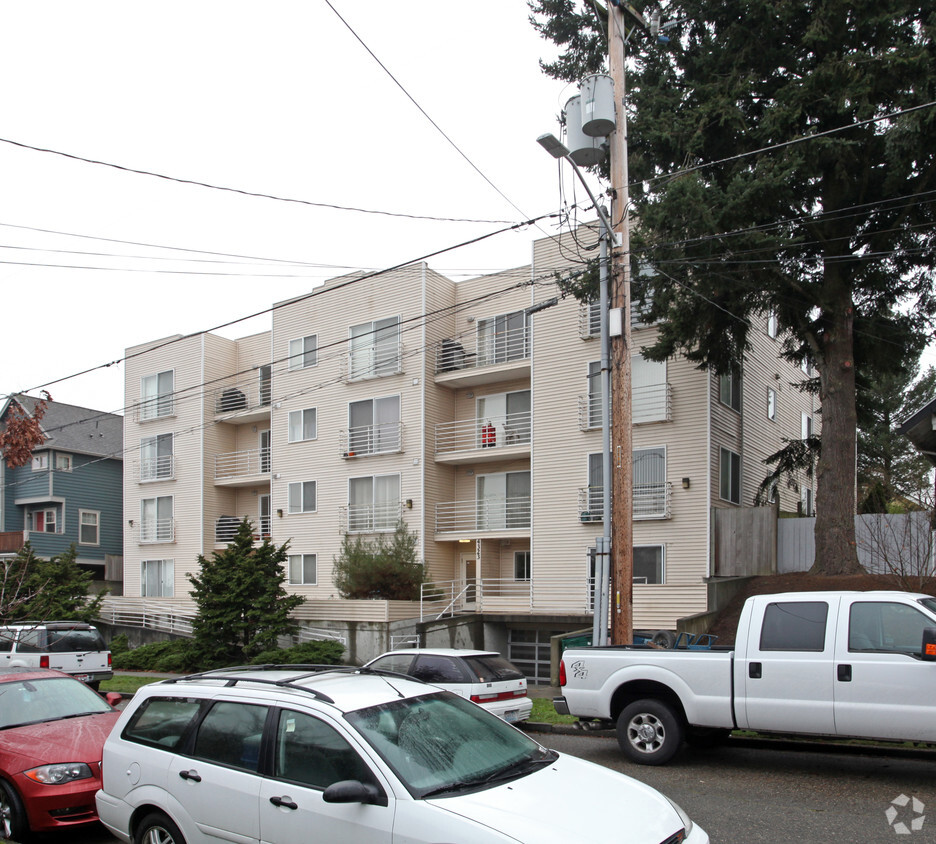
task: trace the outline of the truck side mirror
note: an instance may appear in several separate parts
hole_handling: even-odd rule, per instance
[[[922,661],[932,661],[936,662],[936,627],[927,627],[923,629],[922,640],[921,655]]]

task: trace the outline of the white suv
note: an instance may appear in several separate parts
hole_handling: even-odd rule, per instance
[[[487,844],[491,842],[550,842],[620,840],[641,844],[682,841],[703,844],[709,839],[678,807],[649,787],[616,772],[544,748],[512,726],[458,696],[390,672],[304,666],[274,666],[229,669],[160,682],[141,688],[121,716],[104,746],[102,787],[95,797],[101,821],[122,841],[140,844],[205,844],[213,842],[292,844],[313,839],[331,844],[378,842]]]
[[[12,667],[51,668],[70,674],[97,690],[101,681],[112,678],[112,656],[100,632],[88,623],[76,621],[48,621],[44,622],[26,622],[0,627],[0,670]]]

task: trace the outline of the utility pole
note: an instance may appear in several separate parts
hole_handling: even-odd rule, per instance
[[[611,385],[612,477],[603,479],[604,484],[610,483],[612,492],[611,577],[611,644],[627,644],[633,641],[633,490],[631,373],[630,258],[627,128],[625,107],[625,44],[628,22],[646,25],[643,17],[627,4],[616,5],[613,1],[609,5],[609,67],[614,86],[616,129],[610,137],[611,163],[612,222],[619,246],[613,245],[612,273],[610,287],[611,308],[620,315],[620,332],[612,331],[611,354]]]

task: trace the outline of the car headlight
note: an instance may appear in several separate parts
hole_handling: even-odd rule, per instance
[[[669,798],[666,798],[678,815],[683,825],[685,832],[685,836],[687,837],[691,834],[694,824],[688,815],[679,805]]]
[[[86,763],[62,763],[47,765],[24,771],[25,776],[38,783],[55,785],[92,777],[92,771]]]

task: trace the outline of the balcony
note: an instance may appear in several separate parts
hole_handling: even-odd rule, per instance
[[[174,518],[158,518],[154,519],[145,519],[141,521],[139,533],[139,543],[144,544],[167,543],[175,542],[175,522]]]
[[[174,479],[174,472],[175,462],[174,455],[164,455],[157,457],[141,459],[135,468],[138,482],[142,483],[155,481],[170,480]]]
[[[579,307],[579,334],[582,339],[598,339],[600,336],[600,307],[598,302],[586,302],[582,301]]]
[[[531,500],[528,495],[506,498],[489,498],[440,503],[436,505],[435,533],[476,534],[490,535],[494,537],[520,537],[529,536],[531,525]]]
[[[131,419],[135,422],[142,423],[169,418],[175,415],[174,393],[168,393],[143,399],[135,406],[130,414]]]
[[[403,451],[403,426],[401,422],[362,426],[339,431],[339,455],[343,458],[350,459],[384,454],[399,453]]]
[[[215,486],[246,487],[268,482],[271,469],[271,457],[269,449],[256,449],[219,454],[215,459]]]
[[[400,500],[369,505],[351,505],[339,508],[339,532],[346,534],[364,534],[393,532],[402,518],[403,512],[403,504]]]
[[[437,462],[450,464],[491,462],[519,456],[529,456],[532,426],[532,414],[528,411],[487,418],[477,418],[437,424],[435,432],[435,458]]]
[[[671,385],[667,383],[632,388],[632,423],[636,425],[662,421],[671,421]]]
[[[600,429],[602,424],[602,399],[600,395],[592,396],[579,395],[578,400],[579,424],[580,430],[584,431]]]
[[[227,516],[220,516],[215,524],[215,545],[227,545],[234,541],[242,518]],[[272,525],[270,516],[262,516],[256,520],[252,520],[254,527],[254,538],[255,542],[270,538]]]
[[[396,375],[404,373],[404,362],[405,350],[400,338],[382,340],[378,344],[351,350],[340,358],[340,375],[345,381],[354,382]]]
[[[492,383],[530,376],[530,345],[529,326],[496,333],[479,334],[474,340],[476,344],[472,348],[465,337],[459,340],[445,339],[436,348],[435,380],[437,384],[458,388]]]
[[[663,483],[641,484],[634,485],[633,500],[633,520],[667,519],[671,518],[671,485],[668,481]],[[578,512],[580,521],[584,524],[603,521],[603,486],[591,486],[578,489]]]
[[[213,409],[217,421],[222,421],[234,424],[248,424],[269,421],[272,389],[272,381],[268,378],[261,378],[255,375],[252,378],[226,382],[207,393],[206,398],[209,408]]]

